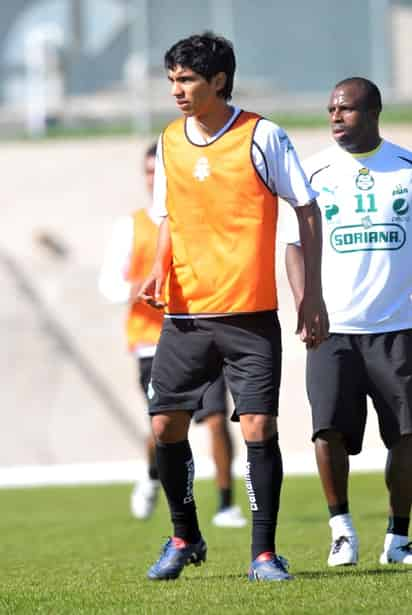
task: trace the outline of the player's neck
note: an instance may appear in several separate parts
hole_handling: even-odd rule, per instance
[[[363,139],[362,142],[356,143],[347,144],[344,148],[349,153],[357,155],[364,154],[371,152],[377,149],[381,143],[382,140],[379,133],[375,133],[367,139]]]
[[[233,108],[224,101],[223,100],[212,110],[202,115],[192,117],[196,128],[202,136],[207,141],[211,138],[224,127],[231,117],[233,113]]]

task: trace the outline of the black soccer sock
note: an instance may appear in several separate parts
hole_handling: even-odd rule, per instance
[[[328,507],[330,518],[331,518],[338,515],[348,514],[349,512],[349,505],[347,501],[345,502],[337,505],[329,506]]]
[[[394,534],[402,536],[408,536],[409,530],[410,518],[408,517],[391,516],[388,518],[388,522],[387,533]]]
[[[181,538],[191,543],[197,542],[201,538],[193,494],[194,464],[190,445],[188,439],[175,443],[170,444],[156,443],[156,454],[159,477],[167,498],[174,528],[174,536]]]
[[[232,504],[232,499],[233,495],[232,492],[232,488],[223,488],[219,489],[219,501],[218,510],[220,511],[225,509],[231,506]]]
[[[149,463],[148,472],[149,478],[152,480],[159,480],[159,474],[156,461],[157,460],[153,460],[153,461]]]
[[[276,436],[268,440],[257,442],[246,442],[247,450],[247,459],[245,480],[247,492],[252,513],[252,559],[256,558],[259,554],[266,551],[275,552],[275,535],[279,505],[281,487],[283,476],[282,458],[278,443],[278,437]]]

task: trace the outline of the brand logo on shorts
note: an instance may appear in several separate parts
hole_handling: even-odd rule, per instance
[[[155,394],[154,387],[153,389],[152,381],[150,380],[147,391],[147,395],[149,399],[153,399],[153,398]]]
[[[356,178],[355,183],[358,189],[363,190],[370,190],[374,185],[375,181],[371,174],[369,168],[364,167],[359,170],[358,175]]]
[[[197,179],[202,182],[206,180],[210,176],[211,172],[210,166],[207,157],[203,156],[198,159],[193,172],[193,176]]]

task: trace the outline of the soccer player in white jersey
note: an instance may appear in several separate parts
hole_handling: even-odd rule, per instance
[[[313,421],[313,437],[319,473],[329,509],[332,544],[328,562],[330,566],[356,564],[358,560],[358,539],[349,510],[348,497],[349,457],[361,451],[366,419],[366,399],[370,396],[378,416],[381,436],[388,451],[385,479],[389,494],[389,519],[380,563],[412,564],[412,550],[408,535],[412,494],[412,152],[382,139],[379,132],[379,116],[382,106],[380,93],[376,85],[366,79],[356,77],[340,81],[332,91],[328,108],[332,132],[336,144],[310,159],[305,167],[313,188],[319,192],[318,202],[322,213],[323,235],[322,279],[324,295],[330,319],[330,337],[316,350],[309,349],[307,356],[307,387]],[[299,305],[304,287],[300,247],[289,236],[286,252],[287,269],[296,304]]]
[[[275,248],[278,195],[290,202],[297,212],[305,258],[305,269],[308,282],[302,304],[302,321],[308,332],[308,343],[320,344],[327,333],[327,318],[322,298],[320,279],[320,225],[315,192],[311,189],[291,143],[283,130],[256,114],[229,105],[235,72],[235,56],[230,42],[209,32],[178,41],[164,56],[172,94],[182,115],[164,129],[156,161],[154,200],[154,211],[164,219],[160,226],[157,257],[151,274],[141,288],[141,299],[159,306],[160,292],[166,281],[166,315],[152,371],[152,396],[148,405],[156,438],[159,476],[168,499],[174,534],[164,546],[160,558],[149,570],[148,577],[154,580],[176,579],[188,563],[199,564],[206,559],[206,544],[200,531],[193,492],[194,465],[187,436],[191,417],[198,406],[203,391],[222,368],[236,405],[232,420],[239,421],[247,451],[246,485],[252,516],[250,581],[287,581],[291,579],[284,561],[276,552],[275,535],[282,479],[282,462],[277,433],[277,417],[281,358],[280,330],[276,311]]]

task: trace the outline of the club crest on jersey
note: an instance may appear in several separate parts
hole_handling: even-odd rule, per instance
[[[370,190],[374,185],[375,181],[371,174],[369,169],[363,166],[359,171],[355,181],[357,188],[361,190]]]
[[[202,182],[206,180],[210,176],[211,172],[210,166],[207,157],[203,156],[198,159],[193,172],[193,176],[197,179]]]

